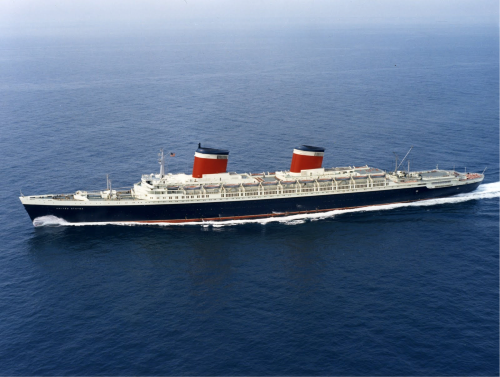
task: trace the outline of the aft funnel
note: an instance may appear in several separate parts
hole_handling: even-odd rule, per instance
[[[195,155],[192,176],[195,178],[201,178],[205,174],[210,174],[225,173],[227,167],[229,151],[225,150],[201,147],[200,143],[195,153]]]
[[[291,165],[290,172],[296,173],[300,173],[301,170],[321,168],[325,149],[321,147],[317,147],[305,145],[303,145],[294,149],[293,154]]]

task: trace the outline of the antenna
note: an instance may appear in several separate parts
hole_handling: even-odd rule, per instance
[[[484,176],[484,172],[485,172],[487,168],[486,166],[482,173]]]
[[[398,166],[398,156],[394,151],[393,154],[394,154],[396,158],[395,161],[396,159],[395,166],[395,170],[394,172],[396,173]]]
[[[408,174],[410,174],[410,160],[408,160]]]
[[[160,151],[159,155],[160,173],[160,178],[163,178],[164,174],[164,159],[163,148],[161,148]]]
[[[405,156],[401,161],[399,165],[397,166],[396,170],[396,172],[399,167],[404,161],[410,153],[413,148],[413,146],[411,146],[411,147],[408,152],[407,152]]]
[[[107,190],[111,190],[111,181],[109,179],[109,174],[106,174],[107,188]]]

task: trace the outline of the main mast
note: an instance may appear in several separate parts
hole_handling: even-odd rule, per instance
[[[160,171],[160,178],[163,178],[165,174],[164,169],[164,156],[163,149],[164,148],[160,149],[159,157]]]

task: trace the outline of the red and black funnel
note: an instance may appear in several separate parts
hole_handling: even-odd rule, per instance
[[[321,147],[316,147],[307,145],[303,145],[294,149],[293,154],[290,171],[294,173],[299,173],[303,170],[321,168],[325,149]]]
[[[225,173],[227,168],[228,159],[229,151],[220,149],[201,147],[201,143],[195,153],[194,163],[193,168],[192,176],[195,178],[201,178],[205,174],[210,174]]]

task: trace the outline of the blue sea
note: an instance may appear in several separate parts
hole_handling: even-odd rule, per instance
[[[442,26],[292,28],[167,30],[116,34],[64,34],[36,36],[0,35],[0,375],[499,375],[499,28]],[[241,221],[199,225],[135,226],[105,225],[73,226],[56,222],[34,227],[18,198],[21,192],[26,195],[105,189],[107,173],[115,187],[130,187],[142,174],[158,172],[157,154],[161,148],[176,155],[166,161],[168,172],[191,172],[194,152],[199,142],[204,146],[229,149],[229,171],[256,172],[289,169],[293,148],[301,143],[326,147],[324,166],[368,165],[390,170],[394,165],[394,151],[402,158],[411,146],[411,169],[443,168],[481,172],[487,167],[484,184],[475,192],[457,197],[414,204],[260,221]]]

